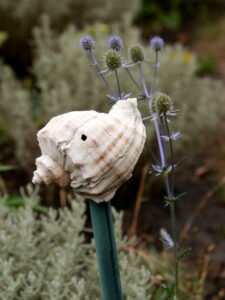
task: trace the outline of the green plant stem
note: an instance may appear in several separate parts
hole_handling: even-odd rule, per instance
[[[173,250],[174,248],[174,254],[175,272],[175,296],[177,300],[179,296],[179,267],[178,250],[177,236],[176,227],[176,219],[175,212],[174,203],[170,203],[170,208],[172,224],[172,232],[174,244]]]
[[[110,202],[103,202],[98,204],[91,200],[89,200],[89,204],[92,222],[94,237],[95,242],[98,265],[103,300],[123,300],[118,261],[116,247],[113,225],[113,221]]]

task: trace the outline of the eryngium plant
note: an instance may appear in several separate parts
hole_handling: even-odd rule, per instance
[[[79,39],[80,33],[73,27],[69,27],[60,35],[56,34],[50,27],[49,21],[45,18],[40,27],[35,30],[35,49],[36,56],[33,67],[34,75],[37,80],[37,84],[40,91],[40,102],[45,122],[54,115],[73,110],[91,109],[108,111],[108,105],[104,105],[105,97],[109,90],[99,80],[93,66],[84,68],[85,58],[90,58],[85,51],[82,55],[78,45],[74,47],[74,38]],[[166,45],[160,60],[155,88],[161,90],[172,98],[175,106],[179,107],[182,117],[177,119],[175,124],[171,124],[173,130],[182,131],[183,137],[177,145],[175,151],[187,150],[192,153],[204,144],[204,140],[215,127],[223,111],[225,95],[224,90],[221,82],[207,78],[198,78],[195,74],[197,63],[196,56],[178,44],[174,46]],[[123,38],[123,47],[120,51],[124,60],[131,62],[130,54],[126,53],[128,48],[139,42],[137,29],[132,27],[126,18],[121,24],[115,26],[115,32],[120,32]],[[85,33],[89,34],[94,31],[94,36],[97,41],[95,55],[102,70],[106,70],[103,58],[108,35],[112,29],[103,25],[86,28]],[[131,90],[134,96],[138,88],[130,83],[128,73],[119,78],[121,88],[124,92]],[[150,59],[150,64],[154,59],[154,53],[149,46],[141,45],[144,50],[145,58]],[[133,67],[127,70],[132,70],[132,74],[140,87],[139,70]],[[144,117],[149,113],[145,104],[141,101],[139,107]],[[150,124],[146,124],[150,141],[155,136]],[[149,76],[149,70],[146,64],[142,66],[144,77]],[[113,89],[116,83],[113,79],[110,75],[107,79]],[[88,62],[93,65],[91,58]],[[142,89],[137,91],[140,95]],[[93,83],[89,86],[87,82]],[[168,69],[171,75],[168,76]]]
[[[154,127],[159,151],[159,155],[155,155],[149,144],[148,147],[154,163],[148,172],[157,176],[161,176],[165,184],[167,194],[164,198],[166,206],[170,207],[172,226],[172,237],[164,230],[160,232],[162,236],[161,241],[166,244],[167,248],[172,248],[174,252],[174,285],[173,294],[175,300],[179,298],[179,260],[191,250],[187,248],[183,253],[179,253],[177,239],[177,233],[175,211],[175,204],[177,200],[183,197],[184,193],[176,195],[174,190],[175,180],[175,172],[174,172],[179,162],[175,162],[173,147],[173,142],[181,137],[180,132],[171,133],[169,126],[170,119],[178,114],[178,110],[174,110],[173,102],[170,96],[164,93],[155,90],[156,77],[159,66],[159,53],[163,51],[164,47],[164,43],[163,39],[159,37],[155,37],[150,40],[150,45],[155,55],[155,61],[149,66],[153,68],[153,76],[149,90],[142,68],[143,63],[149,63],[145,56],[143,48],[139,44],[129,47],[130,62],[125,62],[120,53],[121,47],[114,47],[114,49],[107,50],[104,55],[104,59],[108,74],[115,73],[115,77],[117,89],[116,92],[112,87],[104,75],[95,56],[94,49],[95,42],[93,37],[87,35],[79,39],[79,45],[85,52],[89,54],[99,74],[103,80],[110,94],[106,96],[115,102],[119,100],[126,100],[131,94],[131,90],[124,92],[121,89],[118,72],[120,68],[125,70],[129,76],[131,81],[137,88],[141,95],[137,99],[141,100],[146,99],[150,115],[144,118],[144,120],[152,121],[152,126]],[[131,69],[135,65],[140,74],[141,85],[137,82],[132,74]],[[122,39],[117,36],[111,36],[108,41],[108,45],[116,45],[119,40],[122,46]]]

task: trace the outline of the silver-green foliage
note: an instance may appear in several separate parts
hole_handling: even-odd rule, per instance
[[[38,191],[29,185],[25,192],[23,189],[22,194],[26,201],[26,207],[18,210],[17,214],[10,214],[5,206],[1,204],[0,216],[0,298],[6,300],[42,299],[67,300],[89,300],[100,299],[100,286],[93,240],[89,243],[85,241],[85,224],[86,220],[85,213],[86,206],[83,199],[76,199],[70,200],[71,209],[66,208],[62,208],[58,210],[50,209],[47,215],[37,216],[34,212],[32,207],[33,203],[38,203],[33,199],[38,197]],[[117,213],[114,209],[115,229],[124,295],[126,300],[139,299],[150,299],[150,295],[146,294],[152,284],[152,277],[149,268],[143,262],[139,256],[123,249],[128,244],[128,240],[122,236],[122,213]]]
[[[30,157],[30,153],[24,150],[27,148],[28,141],[33,128],[33,122],[31,112],[31,108],[30,95],[28,91],[24,89],[23,84],[16,79],[10,67],[6,66],[0,60],[0,121],[0,125],[6,129],[14,140],[16,144],[16,155],[21,158],[21,164],[26,166],[25,160]]]

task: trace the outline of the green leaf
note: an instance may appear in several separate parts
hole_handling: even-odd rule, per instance
[[[113,106],[115,103],[115,101],[112,101],[108,102],[109,107],[110,106]]]
[[[166,196],[164,196],[164,199],[166,203],[166,205],[171,204],[172,204],[176,201],[181,199],[182,198],[186,195],[186,192],[180,194],[175,197],[170,198]]]
[[[167,283],[163,283],[161,286],[167,291],[169,297],[170,295],[170,297],[174,296],[174,286],[171,282],[171,284]]]
[[[145,100],[146,98],[146,96],[144,95],[139,95],[137,98],[138,101]]]
[[[154,296],[154,300],[167,300],[168,298],[168,294],[166,290],[163,288],[161,287],[157,289],[157,291]]]
[[[11,207],[20,207],[25,205],[24,199],[22,197],[15,195],[14,196],[10,196],[6,202],[5,203],[6,206]]]
[[[1,47],[3,43],[7,40],[8,36],[7,32],[1,31],[0,32],[0,47]]]
[[[175,164],[176,168],[179,164],[180,166],[180,163],[186,159],[186,156],[182,157],[181,157],[177,163]]]
[[[34,208],[35,211],[47,214],[49,212],[49,208],[41,205],[36,205]]]
[[[6,128],[2,126],[0,126],[0,132],[2,132],[6,131]]]
[[[7,171],[9,171],[18,168],[16,166],[4,165],[0,165],[0,172]]]
[[[166,196],[164,196],[164,199],[167,207],[169,204],[174,204],[175,198],[170,198]]]
[[[177,201],[175,200],[179,200],[183,198],[187,193],[185,192],[178,194],[175,198],[174,200]]]
[[[178,260],[180,260],[190,253],[192,249],[193,248],[189,247],[187,248],[178,256]]]
[[[167,13],[164,12],[160,17],[160,20],[163,24],[164,25],[169,28],[171,29],[175,29],[179,28],[179,27],[181,23],[180,16],[178,12],[179,11],[171,11]]]

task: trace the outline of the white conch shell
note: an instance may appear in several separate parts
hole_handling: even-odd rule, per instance
[[[137,100],[135,98],[117,101],[108,114],[91,111],[78,111],[66,113],[53,118],[49,121],[45,127],[38,132],[38,139],[42,154],[36,161],[37,169],[34,173],[33,182],[39,184],[43,183],[48,184],[54,182],[62,186],[70,185],[76,191],[97,202],[108,201],[112,199],[118,187],[132,176],[132,172],[141,153],[145,142],[146,134],[140,113],[137,107]]]

